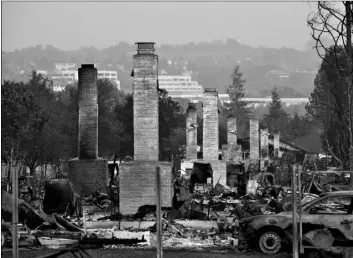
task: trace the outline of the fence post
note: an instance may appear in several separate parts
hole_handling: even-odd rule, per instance
[[[19,256],[18,243],[18,177],[16,169],[13,169],[12,180],[12,242],[13,254],[13,258],[18,258]]]
[[[301,179],[302,165],[299,165],[298,168],[298,181],[299,199],[299,234],[299,252],[302,253],[304,252],[304,250],[302,246],[302,208],[301,204],[302,200],[302,194]]]
[[[160,171],[160,167],[156,167],[156,213],[156,223],[157,243],[157,258],[161,258],[163,257],[162,248],[162,235],[163,237],[162,231],[162,227],[161,208],[161,186]]]
[[[297,214],[297,186],[296,173],[298,168],[297,165],[292,165],[292,225],[293,241],[292,245],[293,251],[293,258],[299,258],[298,249],[298,233]]]

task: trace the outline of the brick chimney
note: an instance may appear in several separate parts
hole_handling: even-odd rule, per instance
[[[219,160],[219,128],[218,105],[218,93],[215,88],[206,88],[203,95],[203,160]]]
[[[98,159],[98,107],[97,100],[98,96],[97,83],[97,70],[93,64],[82,64],[81,68],[78,69],[78,104],[79,108],[78,127],[78,153],[79,159]]]
[[[189,159],[197,159],[197,111],[196,107],[194,103],[189,103],[188,106],[187,110],[186,127],[186,158]]]
[[[253,160],[258,160],[259,158],[259,121],[256,119],[250,119],[249,124],[250,122],[250,159]]]
[[[133,112],[134,134],[134,161],[159,161],[159,116],[157,80],[158,80],[158,56],[154,52],[154,43],[150,42],[137,42],[137,54],[133,56],[133,69],[134,73],[133,92]]]

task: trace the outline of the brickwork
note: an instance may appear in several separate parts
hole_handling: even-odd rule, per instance
[[[218,160],[219,154],[219,128],[218,105],[218,92],[214,89],[205,89],[203,96],[203,160]]]
[[[197,159],[197,111],[195,105],[196,104],[191,103],[190,102],[187,110],[186,127],[186,158],[189,159]]]
[[[261,130],[261,137],[260,141],[261,151],[261,159],[260,166],[261,170],[263,170],[265,166],[265,160],[268,160],[268,128]]]
[[[102,159],[98,159],[98,106],[97,69],[91,64],[83,64],[78,70],[78,75],[79,79],[78,84],[78,106],[79,110],[78,123],[78,159],[68,160],[68,176],[70,181],[73,185],[76,193],[81,195],[89,195],[94,191],[100,189],[106,190],[108,182],[108,165],[107,160]]]
[[[138,54],[133,56],[133,69],[134,73],[133,92],[133,112],[134,116],[133,120],[134,128],[134,161],[158,161],[159,157],[159,140],[158,105],[157,77],[158,71],[158,56],[154,54]]]
[[[161,176],[162,195],[161,197],[162,207],[171,207],[173,194],[172,187],[172,166],[170,162],[147,161],[140,162],[138,161],[134,161],[120,164],[119,179],[120,212],[123,214],[135,214],[140,206],[147,205],[155,205],[156,203],[155,171],[156,166],[160,166]]]
[[[250,119],[250,159],[253,160],[258,160],[259,158],[259,121],[256,119]]]
[[[280,137],[279,133],[275,133],[274,136],[274,154],[275,158],[279,158],[280,157],[279,146],[280,141]]]
[[[236,118],[234,117],[229,117],[227,121],[227,141],[228,145],[232,145],[237,144],[237,129]]]
[[[82,67],[78,69],[78,74],[79,78],[78,85],[78,104],[79,108],[78,127],[78,155],[80,159],[94,159],[98,158],[98,115],[97,92],[97,69],[92,65],[82,65]]]
[[[103,159],[74,159],[68,161],[68,166],[69,174],[68,174],[70,182],[73,184],[75,192],[78,194],[90,195],[94,191],[100,189],[106,190],[106,188],[109,183],[108,168],[108,164],[107,160]]]
[[[213,172],[213,185],[214,187],[217,183],[218,182],[223,185],[226,186],[227,177],[226,170],[226,161],[220,160],[211,160],[213,161],[209,161],[211,165]]]
[[[235,145],[231,146],[227,145],[222,145],[222,150],[223,156],[222,160],[225,160],[227,163],[232,164],[238,164],[242,162],[243,162],[242,147],[241,145]]]

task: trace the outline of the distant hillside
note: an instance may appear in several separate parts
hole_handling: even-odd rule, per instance
[[[293,49],[255,48],[238,43],[236,40],[230,39],[223,43],[219,41],[196,44],[192,43],[181,45],[162,45],[156,47],[156,52],[159,56],[159,70],[164,70],[169,74],[175,75],[185,71],[190,72],[193,78],[205,87],[213,87],[218,89],[219,93],[225,93],[227,87],[230,83],[230,76],[235,65],[239,64],[246,80],[247,97],[264,97],[269,95],[271,88],[275,85],[280,89],[282,97],[308,97],[312,89],[316,70],[320,62],[314,50],[300,51]],[[22,70],[29,74],[31,70],[52,70],[56,62],[80,63],[96,63],[99,69],[107,69],[118,70],[122,88],[131,93],[132,83],[129,79],[132,68],[132,56],[136,51],[136,46],[122,42],[114,46],[100,50],[93,47],[84,47],[74,51],[63,51],[51,46],[44,46],[40,45],[10,52],[2,52],[2,79],[25,79],[20,74]],[[268,77],[269,71],[284,71],[290,74],[289,79],[284,81]],[[296,72],[305,70],[307,72]]]

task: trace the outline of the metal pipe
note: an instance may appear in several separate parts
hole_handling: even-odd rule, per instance
[[[16,169],[13,169],[12,180],[12,198],[13,196],[12,203],[12,242],[13,254],[13,258],[18,258],[19,256],[18,243],[18,177]]]
[[[292,165],[292,233],[293,237],[292,242],[293,254],[293,258],[299,258],[298,249],[298,233],[297,226],[298,228],[297,221],[297,188],[296,179],[297,165]]]
[[[298,168],[298,180],[299,198],[299,251],[301,255],[304,251],[302,244],[302,208],[301,204],[302,198],[302,194],[301,179],[302,165],[299,165]]]
[[[163,257],[162,246],[162,226],[161,207],[161,188],[160,171],[160,167],[156,167],[156,215],[157,243],[157,258],[161,258]]]

